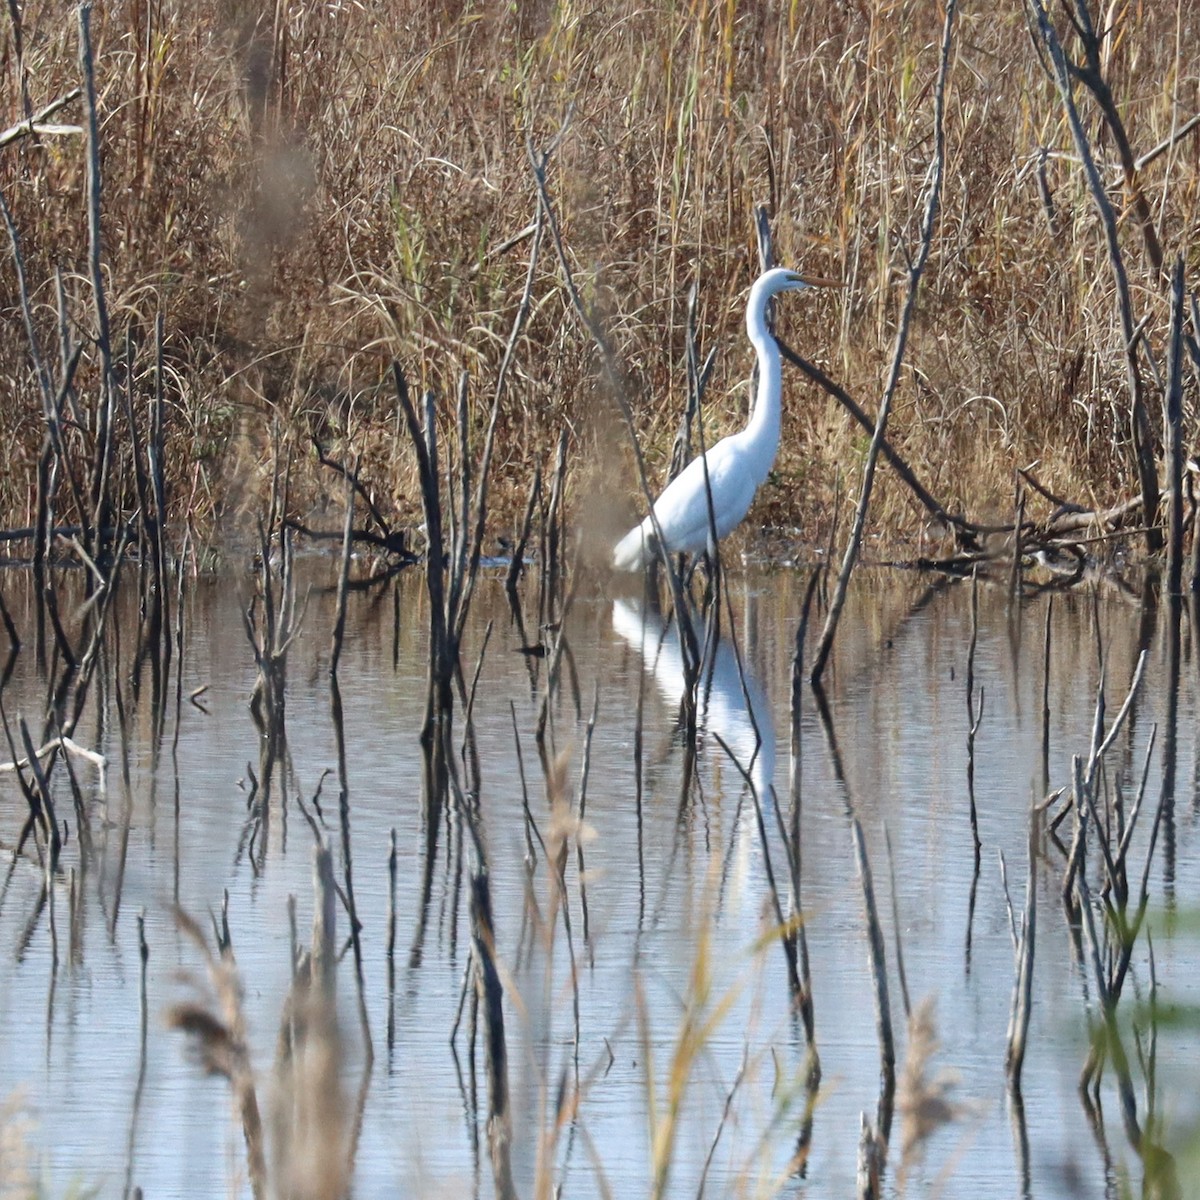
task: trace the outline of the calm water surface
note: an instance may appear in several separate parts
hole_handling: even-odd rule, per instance
[[[1063,856],[1050,846],[1041,861],[1033,1018],[1024,1076],[1029,1172],[1023,1173],[1003,1076],[1014,958],[998,858],[1005,855],[1016,906],[1023,905],[1029,804],[1070,780],[1071,755],[1088,753],[1102,639],[1114,713],[1142,646],[1150,648],[1147,687],[1109,766],[1128,793],[1168,703],[1162,618],[1113,588],[1057,597],[1051,619],[1049,758],[1041,750],[1045,597],[1010,612],[1000,589],[982,587],[975,673],[984,701],[976,742],[975,790],[983,852],[976,882],[968,813],[966,675],[970,630],[970,585],[937,586],[905,573],[862,573],[843,623],[827,691],[833,729],[823,729],[808,690],[801,719],[803,891],[822,1077],[805,1171],[788,1170],[803,1116],[804,1037],[791,1012],[783,952],[763,933],[775,924],[753,801],[722,740],[764,794],[773,867],[784,878],[769,784],[786,806],[790,769],[790,667],[804,580],[790,573],[738,575],[729,582],[736,640],[747,666],[744,691],[731,638],[722,641],[713,670],[696,790],[682,805],[676,711],[682,685],[675,639],[634,597],[580,596],[568,625],[581,709],[565,687],[552,708],[552,733],[577,802],[587,718],[595,698],[582,879],[572,852],[568,876],[579,994],[579,1067],[586,1080],[577,1127],[558,1138],[556,1174],[566,1196],[639,1195],[651,1189],[650,1112],[665,1109],[669,1069],[697,969],[710,973],[709,1028],[683,1097],[668,1193],[695,1196],[718,1129],[704,1194],[853,1195],[860,1114],[875,1111],[880,1075],[865,921],[847,814],[853,807],[865,830],[884,927],[899,1058],[906,1043],[895,949],[896,912],[910,994],[935,997],[940,1066],[958,1073],[959,1119],[932,1138],[909,1189],[979,1197],[1116,1195],[1121,1172],[1140,1178],[1109,1086],[1104,1087],[1106,1142],[1089,1125],[1075,1089],[1086,1050],[1085,1005],[1091,989],[1074,957],[1059,898]],[[201,960],[172,915],[175,902],[200,919],[219,911],[225,891],[264,1105],[290,967],[289,896],[295,896],[301,940],[312,924],[312,835],[299,810],[337,762],[326,675],[333,600],[314,590],[288,669],[287,730],[295,774],[286,800],[274,799],[260,865],[245,847],[246,795],[260,750],[247,707],[255,670],[239,613],[252,583],[242,576],[197,582],[188,601],[184,692],[206,685],[202,709],[184,701],[175,752],[173,715],[157,754],[147,705],[128,707],[123,740],[113,683],[95,691],[78,739],[108,756],[106,785],[83,767],[97,859],[82,869],[73,827],[63,862],[79,871],[80,909],[71,945],[66,876],[56,884],[57,968],[34,865],[18,861],[0,890],[0,1098],[45,1195],[92,1187],[102,1195],[248,1195],[242,1139],[224,1082],[205,1076],[161,1019]],[[491,1194],[491,1176],[450,1045],[470,939],[454,844],[440,837],[431,896],[423,910],[419,729],[423,705],[425,600],[415,573],[392,595],[353,597],[342,667],[354,869],[373,1048],[354,1177],[355,1196]],[[549,948],[530,923],[528,896],[552,911],[543,860],[528,879],[521,771],[542,833],[551,826],[534,738],[545,663],[521,654],[497,577],[483,580],[466,641],[471,664],[494,621],[474,706],[500,956],[505,968],[517,1190],[528,1196],[555,1092],[572,1063],[574,1030],[567,945],[560,929]],[[1150,872],[1158,985],[1170,1000],[1196,1003],[1200,937],[1169,914],[1195,915],[1198,880],[1196,666],[1184,638],[1172,814]],[[1195,1081],[1200,1039],[1185,1030],[1160,1032],[1154,1102],[1173,1139],[1184,1140],[1200,1117]],[[359,1093],[364,1064],[349,956],[339,974],[348,1097]],[[395,994],[387,990],[388,847],[392,828],[399,848]],[[38,713],[44,689],[26,660],[3,696],[7,712]],[[0,844],[10,859],[25,805],[8,775]],[[149,1028],[142,1056],[137,916],[145,912]],[[23,576],[3,583],[21,632],[32,629]],[[340,856],[335,778],[326,778],[319,803]],[[1163,786],[1163,729],[1158,729],[1147,798],[1156,805]],[[645,725],[640,806],[633,753],[639,696]],[[1134,984],[1145,996],[1150,980],[1143,943]],[[897,909],[891,908],[885,831],[891,838]],[[325,586],[333,568],[312,564],[310,582]],[[1133,860],[1144,860],[1147,818]]]

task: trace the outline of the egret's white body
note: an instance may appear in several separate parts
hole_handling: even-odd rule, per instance
[[[781,292],[809,287],[812,283],[793,270],[777,267],[762,274],[751,287],[746,316],[747,333],[757,355],[759,377],[755,403],[746,428],[717,442],[704,456],[694,458],[661,494],[652,508],[668,553],[696,553],[709,548],[711,534],[705,480],[705,462],[717,537],[723,539],[744,520],[759,486],[765,481],[777,454],[780,437],[782,371],[779,347],[767,327],[766,312],[770,298]],[[613,551],[613,566],[620,571],[643,570],[656,556],[653,522],[649,516],[620,540]]]

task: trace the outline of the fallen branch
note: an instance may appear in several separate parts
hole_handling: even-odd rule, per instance
[[[978,534],[1010,532],[1011,526],[988,526],[976,524],[959,514],[952,513],[939,503],[918,479],[914,471],[894,448],[885,436],[880,436],[879,452],[893,468],[921,505],[936,519],[955,529],[962,544],[974,545]],[[877,424],[848,392],[820,369],[777,338],[777,343],[784,358],[798,368],[836,400],[865,431],[873,433]]]
[[[101,791],[105,791],[107,760],[104,756],[79,745],[66,735],[53,738],[35,751],[35,756],[40,760],[51,756],[60,749],[94,764],[99,774],[99,786]],[[20,759],[0,762],[0,772],[10,772],[22,770],[29,766],[29,758],[25,757]]]

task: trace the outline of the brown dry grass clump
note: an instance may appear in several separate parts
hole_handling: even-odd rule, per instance
[[[258,506],[269,485],[273,423],[299,464],[293,503],[302,514],[335,490],[313,465],[310,437],[339,457],[357,451],[382,507],[402,519],[417,518],[420,498],[386,370],[396,356],[415,385],[436,388],[450,417],[458,373],[470,371],[480,427],[526,274],[527,240],[507,247],[535,213],[525,137],[546,141],[572,107],[573,126],[553,161],[551,182],[581,286],[604,317],[629,373],[652,467],[663,468],[685,389],[683,316],[688,285],[699,281],[702,340],[722,350],[708,394],[711,434],[742,420],[750,361],[739,326],[745,289],[756,272],[750,211],[758,201],[770,206],[779,261],[847,280],[848,290],[790,304],[779,331],[874,411],[882,389],[928,167],[940,13],[929,3],[870,0],[845,5],[474,3],[344,2],[265,5],[134,0],[96,12],[93,22],[102,123],[105,263],[115,330],[145,340],[159,309],[165,314],[173,507],[204,535]],[[1123,356],[1105,247],[1052,82],[1042,69],[1019,5],[972,7],[960,17],[947,98],[945,202],[889,433],[946,507],[1010,510],[1013,468],[1039,461],[1038,475],[1057,492],[1085,502],[1133,494]],[[520,509],[534,462],[547,462],[564,424],[573,429],[576,501],[597,491],[633,508],[633,473],[589,344],[568,309],[552,255],[544,255],[496,432],[499,518]],[[83,138],[46,135],[0,149],[0,185],[14,213],[47,346],[55,344],[53,268],[65,270],[75,318],[88,332]],[[1111,4],[1101,13],[1107,77],[1137,153],[1151,149],[1200,107],[1200,11],[1191,5]],[[790,371],[786,387],[783,451],[755,517],[824,539],[835,479],[855,473],[868,441],[833,404]],[[42,420],[8,260],[0,284],[8,334],[0,347],[0,434],[11,449],[0,489],[3,522],[27,524]],[[20,53],[9,21],[0,84],[8,124],[60,95],[78,83],[77,28],[60,4],[23,5]],[[1197,226],[1200,139],[1186,137],[1142,174],[1165,246],[1187,252]],[[1163,329],[1167,302],[1131,222],[1121,233],[1137,307]],[[885,479],[875,518],[897,530],[918,521],[903,492]],[[1079,99],[1118,207],[1122,185],[1095,106]],[[1037,188],[1042,149],[1052,212]]]
[[[940,1048],[936,1023],[936,1005],[933,997],[925,997],[910,1015],[908,1023],[909,1043],[898,1084],[897,1105],[901,1121],[901,1155],[897,1177],[897,1186],[903,1195],[909,1174],[920,1162],[926,1144],[941,1128],[969,1112],[969,1106],[951,1098],[958,1081],[957,1074],[947,1069],[940,1069],[931,1075],[930,1067]]]

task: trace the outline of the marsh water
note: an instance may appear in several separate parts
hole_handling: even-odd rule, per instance
[[[484,574],[465,637],[469,676],[492,622],[472,707],[508,1030],[515,1186],[532,1195],[541,1143],[564,1196],[648,1194],[653,1177],[652,1125],[679,1095],[667,1195],[853,1195],[861,1115],[875,1113],[880,1071],[869,948],[849,813],[861,820],[876,884],[900,1063],[906,1050],[896,936],[912,1000],[933,996],[939,1052],[928,1070],[956,1072],[955,1119],[933,1134],[907,1177],[907,1193],[999,1197],[1112,1196],[1141,1177],[1106,1074],[1098,1122],[1077,1094],[1093,994],[1059,896],[1066,858],[1048,837],[1038,838],[1036,961],[1021,1120],[1006,1092],[1004,1058],[1015,962],[1000,856],[1018,916],[1024,905],[1030,806],[1071,781],[1071,756],[1088,754],[1103,657],[1110,718],[1123,698],[1141,649],[1148,650],[1147,680],[1108,764],[1107,786],[1135,792],[1151,740],[1146,806],[1167,798],[1149,877],[1157,995],[1184,1008],[1198,1001],[1200,845],[1197,817],[1196,663],[1185,632],[1173,715],[1163,607],[1109,581],[1059,594],[1010,603],[1003,585],[979,588],[974,789],[982,848],[977,872],[969,814],[967,672],[971,633],[971,585],[881,569],[859,572],[827,679],[828,724],[804,688],[800,718],[802,890],[821,1077],[802,1163],[795,1161],[805,1109],[805,1032],[793,1012],[750,779],[760,797],[773,870],[784,872],[774,805],[787,806],[791,771],[791,663],[806,577],[784,570],[730,574],[728,619],[708,684],[695,787],[683,795],[677,716],[682,683],[675,637],[637,596],[579,592],[568,620],[569,663],[550,709],[550,735],[575,812],[586,758],[586,812],[566,866],[572,944],[553,913],[544,855],[525,818],[525,803],[544,838],[552,823],[534,741],[546,660],[522,650],[498,575]],[[202,962],[174,915],[176,905],[206,924],[224,899],[264,1105],[291,968],[291,896],[302,941],[312,924],[314,835],[301,804],[342,855],[328,678],[334,564],[305,563],[309,603],[289,660],[286,721],[291,783],[249,839],[246,800],[260,756],[248,705],[255,667],[240,615],[253,585],[249,575],[197,580],[187,588],[182,706],[156,741],[149,703],[112,679],[95,687],[75,739],[107,757],[105,776],[77,763],[92,827],[93,857],[80,862],[73,819],[63,862],[75,868],[76,904],[67,873],[54,882],[55,926],[38,902],[43,877],[28,854],[6,866],[0,898],[0,1088],[5,1154],[22,1155],[41,1194],[249,1195],[243,1139],[225,1081],[206,1075],[162,1017]],[[350,832],[373,1063],[366,1065],[349,953],[338,971],[346,1101],[357,1108],[353,1195],[491,1196],[480,1077],[474,1090],[464,1027],[451,1045],[469,947],[460,846],[447,823],[433,840],[423,825],[419,733],[424,707],[426,596],[415,571],[381,591],[352,594],[341,667]],[[1186,1020],[1130,1036],[1142,1118],[1152,1110],[1167,1145],[1184,1153],[1200,1120],[1200,1035]],[[8,714],[39,714],[46,688],[26,650],[2,698]],[[6,774],[0,844],[10,860],[26,805]],[[702,1005],[702,1032],[683,1086],[671,1090],[681,1031]],[[555,1099],[578,1058],[581,1099],[551,1144]],[[5,600],[24,636],[34,617],[20,574],[4,580]],[[388,976],[389,837],[397,844],[393,987]],[[1148,941],[1134,955],[1131,1005],[1151,992]],[[1153,822],[1143,820],[1130,855],[1139,878]],[[144,1041],[138,916],[147,944]],[[108,670],[129,675],[128,650]],[[635,734],[641,709],[641,787]]]

